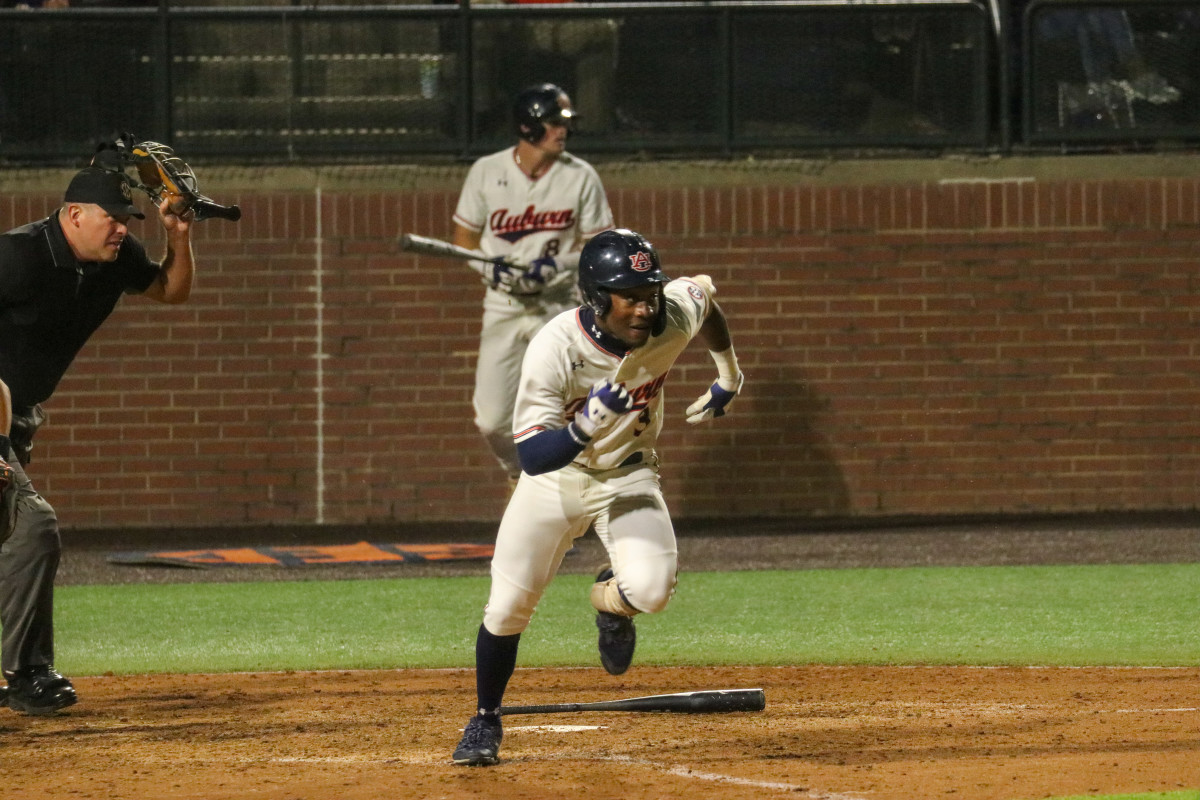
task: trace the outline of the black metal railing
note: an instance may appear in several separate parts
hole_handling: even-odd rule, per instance
[[[539,79],[557,82],[569,91],[582,118],[571,148],[576,151],[711,156],[838,149],[1005,150],[1024,146],[1200,138],[1194,2],[1128,0],[1120,5],[1051,0],[990,7],[984,0],[602,3],[547,5],[494,4],[185,6],[160,0],[142,8],[74,8],[58,11],[0,11],[0,164],[39,164],[77,160],[97,138],[121,129],[169,143],[192,158],[217,157],[266,163],[474,155],[509,141],[508,106],[518,89]],[[1094,55],[1086,38],[1057,35],[1069,27],[1055,14],[1114,10],[1123,15],[1148,69],[1116,73],[1109,81],[1068,75],[1067,64]]]
[[[1087,143],[1183,142],[1200,139],[1200,5],[1193,0],[1155,0],[1151,2],[1099,3],[1074,0],[1032,0],[1023,8],[1020,64],[1026,69],[1020,98],[1024,106],[1021,114],[1023,139],[1031,144],[1060,142]]]

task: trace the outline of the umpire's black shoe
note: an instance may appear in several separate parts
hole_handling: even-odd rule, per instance
[[[7,674],[8,684],[3,702],[12,710],[32,715],[50,715],[77,702],[77,695],[71,682],[48,665],[23,668],[15,673]]]
[[[454,764],[466,766],[483,766],[494,765],[499,762],[498,752],[503,736],[502,726],[499,717],[476,715],[470,719],[465,728],[462,738],[452,756]]]

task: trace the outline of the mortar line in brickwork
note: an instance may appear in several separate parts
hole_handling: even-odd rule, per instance
[[[316,475],[315,498],[315,521],[318,525],[324,523],[324,493],[325,485],[324,462],[324,386],[323,363],[324,350],[323,333],[323,216],[322,191],[319,177],[314,190],[315,194],[314,200],[316,208],[314,232],[315,240],[314,266],[315,382],[316,425],[315,436],[315,471]]]
[[[1160,219],[1159,230],[1166,230],[1169,226],[1169,201],[1168,196],[1170,192],[1169,180],[1165,178],[1160,178],[1159,185]]]

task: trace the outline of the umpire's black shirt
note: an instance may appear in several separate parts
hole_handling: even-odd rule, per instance
[[[148,258],[142,244],[130,234],[125,237],[115,262],[79,262],[65,238],[56,212],[49,217],[0,234],[0,378],[9,386],[14,409],[24,409],[48,399],[82,346],[111,313],[122,293],[143,293],[158,275],[158,266]]]

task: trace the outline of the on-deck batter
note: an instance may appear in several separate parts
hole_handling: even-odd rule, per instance
[[[491,568],[491,591],[476,642],[477,713],[468,723],[452,759],[459,765],[497,764],[502,731],[498,709],[515,665],[520,636],[571,543],[593,525],[609,556],[611,566],[601,572],[592,588],[601,663],[610,674],[622,674],[631,663],[636,639],[632,616],[664,610],[676,584],[677,553],[673,526],[660,489],[656,445],[663,419],[663,383],[673,363],[696,335],[708,348],[718,368],[718,379],[686,412],[692,424],[722,415],[743,384],[724,315],[712,297],[716,291],[707,275],[668,281],[655,250],[640,234],[620,228],[599,233],[584,246],[579,263],[579,282],[585,305],[556,315],[532,340],[524,357],[513,425],[523,471],[501,521]]]
[[[454,243],[493,259],[530,265],[526,273],[517,273],[493,261],[470,262],[484,277],[486,291],[473,401],[476,425],[512,480],[520,474],[521,467],[511,435],[512,418],[523,353],[534,334],[552,317],[577,303],[575,281],[580,247],[587,238],[613,226],[613,217],[597,172],[586,162],[564,151],[570,123],[575,116],[568,95],[553,84],[538,84],[519,93],[514,106],[514,121],[519,139],[517,145],[478,159],[468,172],[454,216]]]

